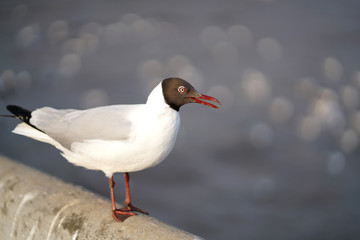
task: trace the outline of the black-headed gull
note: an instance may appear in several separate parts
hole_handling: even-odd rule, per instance
[[[167,157],[174,145],[180,123],[179,110],[181,106],[187,103],[197,103],[216,108],[218,107],[204,100],[220,103],[217,99],[198,93],[191,84],[181,78],[169,78],[164,80],[155,87],[148,97],[146,104],[104,106],[85,110],[78,110],[70,109],[60,110],[48,107],[41,108],[31,111],[12,105],[6,107],[14,116],[22,121],[12,132],[26,136],[52,145],[61,151],[61,155],[73,164],[94,170],[102,170],[109,179],[112,209],[112,214],[115,220],[120,221],[129,216],[134,215],[134,211],[147,214],[148,213],[133,206],[130,201],[129,178],[129,172],[139,171],[157,165]],[[125,195],[124,207],[119,209],[115,207],[113,174],[119,172],[124,173]]]

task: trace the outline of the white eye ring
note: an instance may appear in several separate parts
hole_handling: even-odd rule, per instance
[[[178,92],[182,94],[184,94],[188,91],[187,90],[184,86],[180,86],[179,88],[178,86]]]

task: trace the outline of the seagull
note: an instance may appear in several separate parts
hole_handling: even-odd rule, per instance
[[[120,222],[136,213],[148,214],[147,212],[136,207],[131,204],[129,181],[129,173],[138,171],[155,166],[166,158],[174,146],[180,123],[179,109],[183,105],[189,103],[198,103],[214,108],[219,108],[210,101],[222,105],[217,99],[200,93],[188,82],[180,78],[167,78],[158,84],[149,95],[145,104],[119,105],[102,106],[85,110],[65,109],[56,109],[49,107],[44,107],[31,111],[15,105],[8,105],[7,109],[14,115],[1,115],[16,118],[22,121],[14,128],[13,133],[23,135],[52,145],[59,150],[61,155],[72,164],[93,170],[101,170],[109,180],[112,215],[115,220]],[[112,176],[116,173],[123,173],[125,188],[125,198],[122,208],[116,208],[114,193],[114,181]]]

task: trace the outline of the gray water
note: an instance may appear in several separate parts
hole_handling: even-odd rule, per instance
[[[182,123],[176,145],[166,161],[153,168],[131,174],[133,204],[149,211],[151,216],[208,239],[360,239],[360,168],[359,157],[360,125],[359,97],[360,83],[360,2],[331,0],[305,1],[266,0],[230,1],[182,1],[177,3],[168,1],[52,1],[39,0],[35,1],[1,1],[0,6],[0,97],[1,113],[6,113],[5,105],[17,104],[29,109],[45,106],[82,109],[106,104],[143,103],[153,87],[165,77],[177,76],[188,80],[201,92],[218,98],[223,104],[219,111],[194,104],[184,106],[181,110]],[[64,160],[53,147],[10,133],[18,121],[10,119],[0,119],[0,154],[10,157],[67,181],[108,197],[108,184],[103,173],[76,167]],[[122,178],[120,174],[115,177],[118,201],[123,197]]]

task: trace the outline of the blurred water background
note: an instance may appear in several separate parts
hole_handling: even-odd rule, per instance
[[[6,114],[6,104],[16,104],[32,109],[46,105],[58,108],[86,108],[109,104],[144,103],[151,89],[165,77],[177,76],[188,80],[200,91],[220,99],[223,104],[219,111],[194,104],[181,108],[182,124],[175,148],[167,159],[157,167],[131,174],[133,203],[150,212],[151,216],[209,239],[360,239],[360,178],[359,145],[360,123],[359,99],[360,81],[360,2],[356,0],[342,1],[333,0],[301,1],[282,0],[164,1],[99,1],[95,0],[61,1],[37,0],[33,1],[3,0],[0,4],[0,98],[1,113]],[[103,173],[76,167],[64,160],[53,147],[10,133],[17,121],[9,119],[0,119],[0,153],[72,183],[81,185],[108,198],[108,183]],[[122,176],[115,176],[118,201],[123,199]]]

